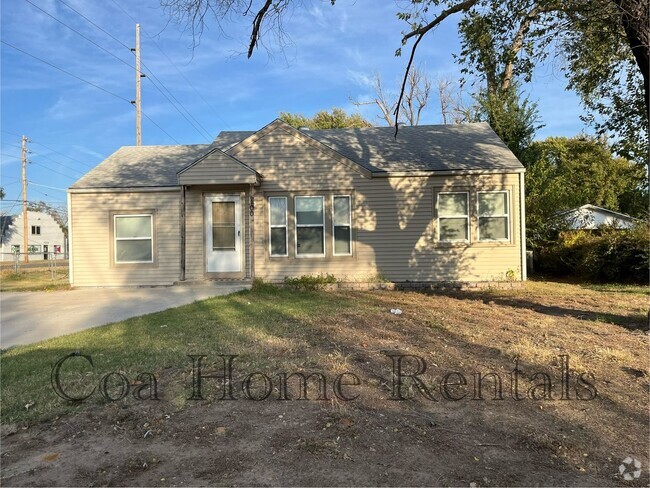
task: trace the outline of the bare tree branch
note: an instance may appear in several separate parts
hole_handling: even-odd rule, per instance
[[[255,48],[258,42],[259,38],[260,27],[264,18],[266,14],[273,2],[273,0],[266,0],[266,2],[262,8],[258,11],[253,21],[252,30],[250,38],[250,42],[248,52],[248,59],[252,56],[254,48]]]
[[[402,39],[402,44],[404,44],[412,37],[417,36],[413,45],[405,72],[403,81],[397,106],[394,113],[395,132],[393,137],[397,137],[399,126],[398,122],[399,118],[399,113],[402,102],[404,91],[415,53],[420,42],[426,33],[438,25],[449,16],[459,12],[467,11],[479,2],[477,0],[465,0],[443,11],[433,20],[426,25],[412,31],[404,35]]]

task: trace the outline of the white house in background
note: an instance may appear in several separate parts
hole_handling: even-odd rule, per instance
[[[28,211],[28,249],[30,261],[43,260],[53,257],[51,253],[57,253],[57,258],[65,257],[66,247],[65,236],[63,230],[53,217],[44,212]],[[0,217],[0,241],[1,245],[0,256],[0,261],[12,261],[16,252],[24,253],[23,224],[23,218],[22,214]]]
[[[579,207],[558,213],[557,216],[563,219],[569,224],[571,229],[579,230],[577,229],[592,230],[597,229],[603,226],[612,226],[621,229],[627,229],[633,227],[637,220],[631,216],[589,204]]]

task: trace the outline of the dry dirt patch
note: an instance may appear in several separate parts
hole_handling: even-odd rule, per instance
[[[271,319],[278,308],[302,300],[278,335],[273,328],[250,330],[247,343],[205,344],[207,372],[220,372],[219,353],[241,352],[230,348],[240,344],[255,353],[235,361],[235,387],[251,371],[262,371],[269,375],[283,371],[321,372],[328,378],[328,400],[281,401],[274,390],[265,401],[246,400],[238,389],[238,401],[221,401],[214,385],[206,387],[205,400],[179,403],[172,385],[191,383],[191,372],[184,362],[156,372],[162,388],[160,402],[124,401],[93,405],[81,411],[27,427],[19,422],[2,443],[2,485],[166,485],[431,485],[488,486],[517,485],[646,486],[648,482],[648,335],[644,329],[648,305],[647,294],[589,290],[575,285],[530,283],[523,290],[428,295],[394,292],[330,294],[248,293],[201,303],[217,316],[229,299],[238,309],[253,306]],[[392,362],[385,352],[414,355],[427,362],[428,369],[420,377],[435,399],[426,399],[408,379],[404,386],[405,401],[392,400]],[[331,391],[331,380],[344,371],[358,375],[362,385],[345,390],[360,395],[355,401],[340,401]],[[526,397],[534,373],[546,373],[552,381],[552,400],[533,400]],[[492,380],[485,380],[482,400],[474,400],[474,374],[496,373],[503,381],[503,400],[494,400]],[[633,455],[644,464],[641,478],[627,482],[617,472],[622,459]],[[468,396],[458,401],[444,400],[439,382],[449,373],[461,373],[469,384],[449,388],[453,397]],[[576,400],[578,393],[588,396],[589,390],[578,386],[577,377],[584,372],[592,375],[598,394],[592,401]],[[561,400],[562,355],[569,355],[571,400]],[[521,371],[520,400],[512,398],[512,372],[516,360]],[[404,371],[415,372],[419,360],[406,357]],[[393,316],[388,310],[399,307],[404,313]]]

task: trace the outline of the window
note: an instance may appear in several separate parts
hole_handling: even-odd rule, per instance
[[[213,251],[236,251],[236,203],[233,201],[214,201],[212,204],[212,247]]]
[[[270,236],[269,250],[271,256],[288,256],[288,243],[287,220],[287,197],[269,197],[269,214]]]
[[[469,207],[468,200],[470,195],[466,192],[447,192],[438,194],[437,209],[438,207],[438,237],[440,241],[449,242],[461,241],[466,242],[469,240]]]
[[[11,252],[14,253],[20,253],[20,245],[11,245]]]
[[[32,235],[40,235],[41,233],[41,227],[39,226],[33,226],[35,225],[31,226],[31,231]]]
[[[498,191],[496,192],[478,192],[478,239],[482,241],[509,240],[509,216],[508,191]]]
[[[352,255],[351,242],[351,200],[350,196],[333,196],[332,227],[333,225],[333,255]]]
[[[29,245],[27,249],[27,251],[29,254],[33,254],[40,253],[41,251],[41,246],[39,245]]]
[[[295,201],[296,229],[296,257],[325,256],[324,208],[324,198],[319,196],[296,196]]]
[[[153,263],[153,219],[151,214],[144,214],[142,215],[114,215],[114,247],[115,263]]]

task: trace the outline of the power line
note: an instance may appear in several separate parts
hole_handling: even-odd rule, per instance
[[[38,165],[40,167],[48,170],[52,172],[71,179],[76,180],[80,178],[78,177],[69,175],[61,172],[49,167],[44,165],[39,162],[36,162],[32,161],[32,164]]]
[[[218,113],[214,108],[203,96],[183,73],[149,33],[144,28],[142,29],[146,36],[150,39],[171,65],[172,65],[185,81],[201,99],[214,114],[218,118],[230,129],[230,125]],[[119,9],[130,19],[135,23],[138,22],[115,0],[111,0],[114,5]]]
[[[48,186],[49,185],[44,185],[30,181],[28,181],[29,184],[41,187],[47,188],[64,192],[67,192],[67,190],[63,188]]]
[[[1,130],[0,132],[2,132],[7,134],[12,135],[16,137],[22,137],[22,136],[5,130]]]
[[[145,68],[151,77],[165,89],[169,94],[202,129],[199,129],[174,103],[156,84],[151,78],[150,80],[152,84],[169,102],[174,108],[202,137],[207,136],[208,140],[213,138],[208,132],[192,115],[176,97],[171,92],[146,64],[142,63]],[[33,3],[29,0],[24,0],[57,22],[63,25],[100,49],[135,71],[136,67],[129,63],[70,26]],[[104,32],[106,32],[89,19],[76,10],[69,7],[93,25]],[[132,50],[123,43],[119,42],[130,51]],[[112,37],[117,40],[113,35]]]
[[[59,165],[63,167],[83,174],[83,171],[80,171],[79,169],[68,166],[48,156],[38,153],[36,153],[30,150],[27,150],[28,154],[32,154],[32,155],[48,159],[54,163]],[[20,148],[22,147],[20,146],[8,143],[5,143],[5,145]],[[32,142],[31,139],[30,142]]]
[[[52,198],[56,198],[49,194],[39,190],[35,188],[32,189],[32,190],[51,199]],[[55,203],[66,203],[60,200],[50,200],[50,202]],[[36,202],[31,202],[34,203]]]
[[[149,73],[147,77],[152,84],[169,102],[182,117],[203,137],[207,137],[208,141],[212,139],[212,137],[208,132],[191,114],[184,106],[166,87],[145,64],[143,61],[142,64]],[[200,130],[174,103],[157,85],[153,80],[160,84],[185,111],[201,128]]]
[[[78,163],[86,166],[92,169],[94,166],[72,157],[66,154],[56,150],[49,146],[37,141],[30,140],[31,144],[36,144],[45,148],[51,151],[67,158]],[[0,132],[6,133],[6,134],[18,137],[23,137],[19,135],[5,130],[1,130]],[[3,144],[19,148],[20,146],[4,142]]]
[[[64,164],[51,158],[51,157],[37,153],[31,152],[32,155],[42,158],[44,158],[67,169],[83,174],[84,174],[84,171],[72,167]]]
[[[57,22],[74,32],[81,37],[94,45],[114,58],[128,66],[134,68],[130,64],[119,57],[107,49],[97,43],[80,32],[59,19],[35,4],[30,0],[25,0],[25,1]]]
[[[72,77],[78,80],[90,85],[115,97],[132,105],[131,101],[102,87],[71,73],[68,71],[27,52],[1,39],[0,43],[4,44],[30,57],[39,61]],[[152,119],[142,110],[143,115],[158,128],[175,142],[180,145],[180,143]]]
[[[181,143],[172,136],[165,130],[143,111],[141,111],[144,116],[159,129],[174,141],[176,144],[181,145]]]
[[[105,30],[90,19],[74,8],[62,0],[57,0],[71,10],[73,11],[83,18],[98,29],[107,35],[120,44],[130,52],[131,48],[107,31]]]
[[[34,141],[30,141],[34,144],[36,144],[45,148],[51,151],[67,158],[73,161],[83,165],[89,168],[89,169],[93,169],[91,168],[95,167],[87,163],[85,163],[75,158],[69,156],[52,148],[41,143]]]
[[[126,102],[130,104],[130,100],[127,99],[94,83],[84,79],[68,71],[38,57],[27,52],[3,40],[0,40],[0,43],[4,44],[26,55],[43,63],[68,75],[82,82],[92,86],[114,97]]]

